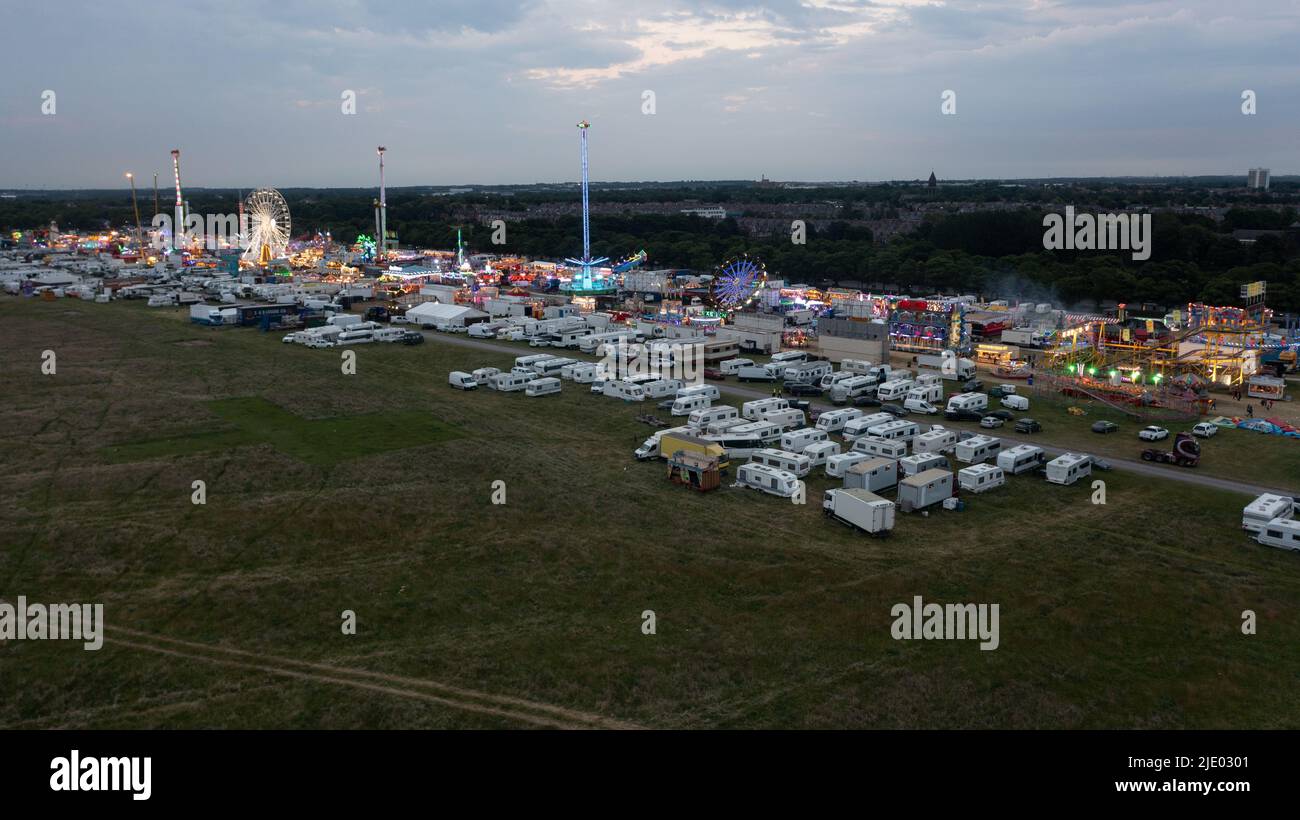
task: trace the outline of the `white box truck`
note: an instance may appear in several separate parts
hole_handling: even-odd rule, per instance
[[[892,531],[895,519],[895,507],[893,503],[863,489],[830,489],[824,493],[823,510],[825,515],[874,536],[886,536]]]

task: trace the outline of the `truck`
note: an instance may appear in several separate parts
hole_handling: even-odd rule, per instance
[[[720,443],[698,437],[693,429],[685,427],[659,432],[645,441],[635,454],[639,461],[657,457],[667,458],[678,452],[687,452],[705,457],[718,458],[719,470],[726,470],[729,466],[726,450]]]
[[[1167,451],[1154,448],[1143,449],[1141,456],[1144,461],[1173,464],[1184,467],[1195,467],[1199,464],[1200,452],[1200,445],[1192,434],[1188,432],[1180,432],[1175,435],[1171,450]]]
[[[918,367],[936,371],[946,380],[964,381],[974,377],[976,373],[975,363],[970,359],[951,356],[918,355],[916,363]]]
[[[825,492],[823,502],[823,511],[826,516],[873,536],[888,536],[893,529],[895,517],[895,507],[893,503],[864,489],[832,489]]]

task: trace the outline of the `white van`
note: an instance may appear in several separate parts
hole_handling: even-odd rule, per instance
[[[812,466],[810,458],[805,454],[770,448],[764,448],[754,452],[750,457],[750,464],[761,464],[776,469],[786,471],[800,477],[808,476]]]
[[[847,469],[857,464],[875,457],[869,454],[857,452],[849,452],[829,456],[826,461],[825,473],[827,477],[836,478],[843,478]]]
[[[795,494],[799,486],[798,477],[789,472],[773,468],[762,464],[749,463],[741,466],[737,473],[737,480],[740,485],[759,490],[766,493],[788,498]]]
[[[841,444],[831,441],[815,442],[804,449],[803,454],[809,459],[810,467],[814,468],[828,464],[829,458],[841,455]]]
[[[875,457],[881,457],[895,459],[900,459],[907,456],[907,443],[899,440],[890,440],[869,436],[863,436],[854,441],[851,452],[862,453]]]
[[[719,421],[734,420],[739,421],[740,417],[739,411],[735,407],[727,405],[719,405],[715,407],[702,408],[691,413],[688,419],[689,424],[695,427],[703,429]]]
[[[720,367],[721,372],[725,375],[736,375],[743,367],[752,367],[756,364],[753,360],[745,358],[733,358],[721,362]]]
[[[778,426],[784,432],[805,426],[806,420],[804,411],[794,408],[788,408],[763,414],[762,419]]]
[[[1046,477],[1048,482],[1064,485],[1070,485],[1074,483],[1080,478],[1091,474],[1092,457],[1088,455],[1073,453],[1067,453],[1047,463],[1046,468]]]
[[[867,435],[869,428],[896,420],[892,414],[881,412],[854,418],[846,422],[841,432],[845,440],[852,440]]]
[[[542,377],[534,380],[528,383],[525,392],[527,396],[541,396],[553,394],[557,394],[561,392],[561,380],[553,377]]]
[[[691,385],[680,387],[676,392],[676,397],[681,398],[692,396],[702,396],[707,398],[711,401],[720,400],[720,392],[716,385]]]
[[[1001,405],[1005,408],[1018,411],[1027,411],[1029,408],[1029,402],[1028,398],[1018,395],[1006,395],[1001,400]]]
[[[916,423],[900,419],[891,421],[868,428],[867,433],[874,437],[890,440],[898,440],[909,442],[919,434],[919,427]]]
[[[490,382],[492,377],[502,372],[497,368],[493,367],[477,368],[471,374],[480,386],[487,386]]]
[[[898,459],[898,467],[901,478],[914,476],[931,469],[949,470],[949,464],[947,458],[937,453],[915,453],[915,454]]]
[[[908,411],[929,415],[939,413],[938,408],[929,402],[920,398],[909,396],[903,401],[903,408]]]
[[[842,431],[847,423],[853,419],[861,417],[866,414],[859,408],[847,408],[839,410],[828,411],[821,414],[816,422],[815,426],[830,433],[834,433]]]
[[[1036,469],[1046,463],[1046,457],[1042,448],[1031,445],[1023,444],[1008,449],[999,453],[997,459],[997,465],[1007,473],[1014,475]]]
[[[744,418],[756,421],[762,420],[766,413],[789,409],[789,400],[782,398],[773,397],[745,402],[742,406],[741,414]]]
[[[977,464],[989,461],[995,461],[1001,449],[1000,439],[983,435],[976,435],[957,443],[954,449],[954,456],[957,461],[972,464]]]
[[[1300,552],[1300,521],[1279,517],[1268,522],[1258,533],[1254,538],[1261,544],[1276,547],[1293,551]]]
[[[946,407],[946,411],[970,411],[979,412],[987,409],[987,395],[983,393],[961,393],[950,397]]]
[[[449,374],[448,381],[449,385],[458,389],[465,390],[476,389],[480,384],[473,374],[467,373],[460,371],[453,371]]]
[[[972,493],[981,493],[1005,485],[1005,473],[1000,467],[984,463],[961,469],[957,473],[958,486],[962,489]]]
[[[958,432],[944,429],[936,430],[932,429],[915,437],[913,441],[913,449],[916,454],[944,454],[952,452],[958,442]]]
[[[645,400],[645,390],[643,386],[620,380],[605,381],[602,392],[605,396],[616,398],[629,402],[639,402]]]
[[[503,392],[513,392],[525,389],[528,383],[533,380],[533,376],[526,376],[522,374],[513,372],[507,373],[500,373],[493,377],[489,383],[492,389]]]
[[[814,428],[804,427],[783,434],[781,438],[781,449],[791,452],[800,453],[808,446],[814,443],[829,440],[829,434],[825,431]]]
[[[703,395],[688,395],[674,399],[671,407],[670,414],[674,416],[688,416],[700,410],[709,408],[711,405],[711,399]]]
[[[906,396],[909,390],[915,386],[915,382],[909,378],[902,378],[900,379],[892,379],[880,384],[876,392],[876,398],[882,401],[894,401],[902,398]]]
[[[1259,496],[1243,508],[1242,527],[1245,531],[1258,533],[1268,524],[1278,518],[1288,519],[1293,518],[1294,501],[1291,497],[1273,494],[1264,494]]]

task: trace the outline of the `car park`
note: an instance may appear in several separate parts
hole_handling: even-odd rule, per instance
[[[1119,428],[1116,423],[1108,421],[1099,421],[1094,423],[1091,427],[1092,432],[1105,434],[1117,432]]]
[[[1169,437],[1169,432],[1167,429],[1152,425],[1144,428],[1138,433],[1138,437],[1144,441],[1159,441]]]

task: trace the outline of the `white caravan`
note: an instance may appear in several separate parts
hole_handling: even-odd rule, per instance
[[[861,417],[866,414],[861,409],[855,408],[844,409],[828,411],[821,414],[817,420],[815,426],[830,433],[841,432],[847,423],[853,419]]]
[[[1047,459],[1042,448],[1032,445],[1022,444],[1000,452],[997,458],[997,465],[1007,473],[1014,475],[1037,469],[1045,463]]]
[[[1067,453],[1047,463],[1046,468],[1046,477],[1048,482],[1064,485],[1070,485],[1074,483],[1080,478],[1091,474],[1092,457],[1085,454]]]
[[[783,434],[781,438],[781,449],[792,452],[801,453],[808,445],[829,440],[829,434],[825,431],[814,428],[804,427]]]
[[[980,493],[1005,485],[1005,473],[1000,467],[985,463],[981,463],[959,470],[957,474],[958,484],[961,489],[974,493]]]
[[[1294,517],[1294,502],[1291,497],[1273,494],[1264,494],[1259,496],[1243,508],[1242,521],[1242,529],[1257,533],[1261,531],[1265,525],[1278,518],[1289,519]]]
[[[995,461],[1001,449],[1000,439],[984,435],[975,435],[963,441],[959,441],[954,447],[954,457],[959,462],[971,464],[977,464],[989,461]]]
[[[748,463],[743,465],[738,469],[737,480],[740,485],[782,497],[790,497],[795,494],[799,486],[798,477],[789,472],[777,469],[761,464]]]
[[[527,396],[541,396],[553,394],[557,394],[561,392],[561,380],[553,377],[542,377],[534,380],[528,383],[525,392]]]
[[[752,453],[750,457],[750,464],[759,464],[791,473],[799,477],[807,476],[812,468],[811,459],[805,454],[770,448],[763,448]]]

